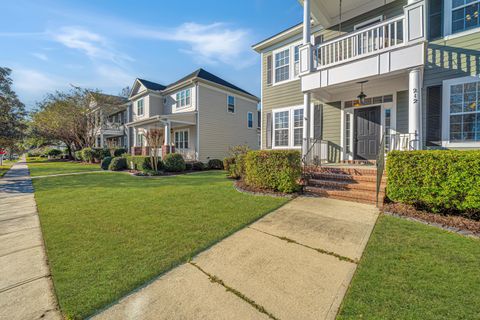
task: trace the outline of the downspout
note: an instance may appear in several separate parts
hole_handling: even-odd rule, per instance
[[[196,114],[196,127],[197,131],[196,142],[196,160],[199,161],[200,157],[199,158],[200,152],[200,127],[199,118],[200,120],[199,113],[199,85],[197,80],[195,83],[195,105],[197,113]]]

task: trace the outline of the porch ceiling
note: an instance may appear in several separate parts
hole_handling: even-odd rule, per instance
[[[340,21],[340,0],[311,0],[311,14],[313,19],[319,24],[326,28],[338,24]],[[394,1],[396,0],[342,0],[342,9],[341,20],[346,21],[354,17],[370,11],[378,7]],[[304,0],[298,0],[303,7]]]

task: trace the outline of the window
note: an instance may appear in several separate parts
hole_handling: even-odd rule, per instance
[[[303,114],[304,110],[302,109],[297,109],[293,111],[293,124],[294,136],[293,140],[294,142],[294,146],[302,146],[303,138]]]
[[[141,99],[137,101],[137,115],[140,116],[144,114],[144,99]]]
[[[261,118],[262,114],[261,111],[257,111],[257,127],[260,128],[261,128]]]
[[[274,145],[277,147],[288,147],[289,143],[289,111],[279,112],[275,113],[274,120]]]
[[[247,115],[247,124],[248,128],[253,128],[253,114],[252,112],[248,112]]]
[[[474,28],[479,27],[479,12],[480,0],[452,0],[452,10],[451,15],[452,29],[452,33],[455,33]]]
[[[189,145],[188,146],[189,132],[188,130],[182,130],[180,131],[176,131],[174,134],[175,148],[178,149],[188,149]]]
[[[450,126],[449,131],[450,141],[455,142],[469,142],[480,141],[480,81],[471,82],[456,84],[450,86],[449,108]]]
[[[137,139],[136,144],[139,148],[140,147],[144,146],[144,138],[143,134],[137,134]]]
[[[282,51],[275,54],[275,82],[279,82],[284,81],[289,79],[290,57],[290,51],[291,50],[287,49]]]
[[[228,96],[227,99],[227,111],[231,113],[234,113],[235,111],[235,97],[233,96]]]
[[[298,45],[294,47],[294,75],[296,78],[299,74],[300,70],[300,60],[299,51],[300,45]]]
[[[430,0],[428,8],[429,8],[429,39],[435,39],[440,38],[443,34],[443,4],[444,0]]]
[[[181,91],[176,94],[176,99],[177,103],[176,108],[184,108],[190,106],[191,102],[191,89],[187,89]]]

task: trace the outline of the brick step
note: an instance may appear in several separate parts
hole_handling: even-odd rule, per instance
[[[313,186],[322,187],[326,189],[347,190],[360,190],[367,191],[376,192],[376,181],[359,181],[361,182],[349,180],[317,179],[309,179],[308,184],[309,186]],[[382,184],[381,186],[382,190],[384,187]]]
[[[312,179],[325,180],[351,181],[354,182],[371,182],[376,183],[376,179],[377,179],[376,175],[357,175],[341,174],[325,172],[311,172],[310,175]],[[386,183],[386,178],[384,175],[382,178],[382,183]]]
[[[377,161],[375,160],[343,160],[339,163],[345,164],[358,165],[372,166],[376,165]]]
[[[324,173],[337,174],[361,176],[372,176],[376,177],[377,171],[376,167],[370,168],[364,168],[354,167],[356,168],[348,167],[328,167],[324,166],[324,167],[311,168],[308,172],[313,173]]]
[[[304,190],[307,194],[317,196],[357,202],[372,204],[376,204],[376,193],[371,191],[351,190],[338,190],[319,187],[310,186],[306,186]],[[379,197],[379,202],[383,202],[384,192],[380,192]]]

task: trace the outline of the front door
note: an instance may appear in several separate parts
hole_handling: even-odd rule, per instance
[[[354,131],[354,142],[355,140],[354,158],[360,160],[375,160],[377,155],[380,141],[381,123],[381,108],[379,105],[374,107],[361,108],[354,110],[354,122],[355,126]]]

